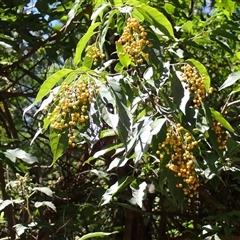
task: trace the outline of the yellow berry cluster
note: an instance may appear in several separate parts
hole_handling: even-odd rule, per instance
[[[143,52],[143,48],[146,46],[150,47],[153,45],[146,39],[147,35],[147,32],[146,32],[144,27],[140,25],[137,19],[135,18],[128,18],[127,20],[127,24],[124,28],[123,34],[122,35],[118,41],[118,43],[122,45],[125,51],[121,53],[122,55],[129,54],[130,58],[136,63],[139,64],[143,63],[144,59],[148,59],[149,58],[149,54]]]
[[[223,150],[224,149],[226,148],[226,142],[230,135],[225,131],[219,122],[218,122],[214,119],[212,119],[213,126],[212,129],[215,133],[217,136],[217,141],[219,145],[218,148]]]
[[[205,77],[200,75],[196,68],[189,65],[190,64],[185,64],[185,65],[181,67],[181,69],[183,72],[181,75],[181,82],[183,82],[186,84],[186,88],[188,89],[193,96],[193,99],[194,107],[197,108],[201,105],[201,101],[206,97],[206,92],[204,83]],[[211,94],[213,92],[213,88],[211,87],[209,90],[209,94]]]
[[[92,45],[88,46],[87,45],[86,52],[87,52],[86,56],[93,59],[93,64],[96,65],[97,65],[99,57],[101,59],[105,58],[105,54],[101,53],[101,52],[96,46]]]
[[[77,128],[86,126],[89,119],[89,113],[88,113],[91,102],[94,102],[94,95],[98,93],[98,86],[94,82],[87,84],[89,83],[84,82],[80,79],[70,84],[63,83],[62,90],[59,94],[55,95],[52,106],[53,110],[47,114],[50,121],[50,127],[54,129],[59,130],[59,136],[60,138],[62,133],[68,133],[68,144],[74,148],[76,144],[76,136],[74,133]],[[49,106],[47,106],[45,110],[49,110]]]
[[[188,132],[186,132],[181,124],[177,124],[176,126],[168,126],[167,131],[166,138],[163,143],[159,144],[157,154],[159,155],[160,159],[164,159],[164,154],[171,155],[171,161],[165,166],[174,172],[176,177],[182,178],[181,179],[180,183],[175,186],[183,189],[184,194],[193,197],[193,193],[199,185],[198,180],[196,176],[195,170],[195,166],[194,162],[195,158],[193,152],[194,147],[198,144]]]

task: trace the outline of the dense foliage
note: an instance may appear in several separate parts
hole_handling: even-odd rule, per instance
[[[12,239],[92,239],[96,238],[134,240],[161,239],[235,239],[240,233],[240,203],[238,197],[240,191],[239,134],[239,83],[240,74],[239,21],[239,4],[237,0],[195,1],[191,0],[149,1],[144,0],[74,1],[15,1],[3,0],[1,5],[0,60],[0,181],[1,189],[0,212],[0,237]]]

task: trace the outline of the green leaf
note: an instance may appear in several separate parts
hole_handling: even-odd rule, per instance
[[[221,178],[220,176],[220,172],[221,170],[217,163],[219,162],[219,156],[223,156],[222,155],[221,151],[218,150],[218,144],[216,140],[216,136],[214,133],[210,132],[209,133],[211,142],[213,146],[218,153],[218,155],[215,153],[206,153],[205,156],[205,161],[206,161],[209,168],[206,168],[204,171],[204,175],[207,180],[209,180],[216,176],[219,178]]]
[[[238,72],[234,72],[230,74],[225,82],[221,85],[219,89],[218,89],[219,91],[226,88],[227,87],[231,86],[232,85],[237,81],[240,79],[240,71],[236,71]]]
[[[223,8],[229,13],[226,15],[232,15],[232,14],[236,9],[236,5],[237,7],[236,3],[231,0],[226,0],[222,1],[216,1],[215,6],[218,7]]]
[[[116,132],[119,121],[119,117],[118,114],[114,114],[110,112],[110,107],[107,106],[111,103],[107,103],[105,105],[102,101],[98,101],[99,111],[100,109],[102,119],[106,122],[109,126],[110,127]]]
[[[176,7],[170,3],[165,3],[164,6],[164,8],[168,14],[173,15],[175,11]]]
[[[194,26],[192,21],[187,21],[182,25],[182,29],[187,32],[192,34],[193,32],[193,28]]]
[[[68,146],[68,140],[67,135],[66,137],[64,133],[61,137],[58,136],[58,132],[55,130],[54,129],[50,129],[50,144],[51,150],[53,154],[53,161],[51,165],[52,166],[63,154],[67,148]]]
[[[180,74],[182,74],[178,71],[176,71],[172,73],[172,75],[171,88],[173,96],[174,96],[173,99],[174,102],[181,111],[185,114],[186,114],[186,108],[189,98],[190,100],[190,95],[188,90],[183,87],[183,85],[180,80]]]
[[[110,233],[102,232],[97,232],[89,233],[81,237],[79,240],[83,240],[91,238],[97,238],[101,237],[100,238],[114,234],[118,233],[118,231],[115,231]]]
[[[130,5],[132,5],[138,9],[140,13],[144,16],[146,21],[147,21],[152,25],[156,27],[161,31],[167,36],[171,38],[175,38],[172,26],[171,24],[165,16],[155,8],[152,7],[146,4],[139,1],[133,0],[128,0],[126,3]]]
[[[115,131],[117,130],[117,127],[119,122],[119,118],[118,114],[114,114],[110,113],[106,107],[102,107],[101,110],[102,117],[105,122]],[[102,104],[101,106],[103,106]]]
[[[134,149],[135,155],[134,162],[136,163],[141,159],[142,155],[146,152],[148,148],[152,138],[151,131],[151,125],[150,127],[151,119],[150,121],[147,117],[145,118],[144,119],[144,124],[140,131],[140,133],[138,137],[137,138],[136,145]]]
[[[34,102],[34,104],[38,103],[44,97],[45,97],[56,84],[58,82],[64,77],[68,74],[74,70],[71,69],[62,69],[58,71],[45,80],[41,86],[39,91]]]
[[[123,5],[123,1],[121,0],[113,0],[114,7],[115,6],[122,6]]]
[[[168,184],[168,186],[170,194],[173,199],[174,206],[175,204],[176,206],[179,202],[180,205],[182,205],[184,200],[183,194],[184,196],[182,189],[177,188],[176,185],[177,184],[178,184],[180,180],[177,176],[176,178],[173,173],[169,171],[168,172],[167,178]]]
[[[125,53],[126,54],[122,55],[124,52],[124,49],[122,45],[117,42],[116,41],[116,45],[117,53],[118,57],[121,63],[124,67],[128,67],[131,63],[131,59],[128,54],[129,53]]]
[[[119,115],[115,113],[115,101],[108,87],[103,84],[102,84],[99,90],[100,95],[101,99],[98,98],[97,101],[98,106],[101,113],[101,116],[104,121],[115,131],[117,130],[117,128],[119,121]]]
[[[231,48],[228,44],[227,41],[220,40],[216,37],[214,38],[213,36],[211,39],[213,38],[215,42],[219,44],[222,49],[228,52],[232,55],[233,55],[233,52]]]
[[[228,31],[231,29],[218,29],[220,28],[217,29],[212,31],[212,35],[216,37],[214,38],[220,37],[218,36],[222,36],[222,37],[230,39],[235,41],[239,41],[239,40],[235,34],[234,36],[234,32]]]
[[[194,59],[188,59],[186,62],[190,64],[194,65],[201,75],[205,77],[204,82],[205,88],[208,93],[210,86],[210,78],[206,68],[205,67],[205,66],[198,61]]]
[[[219,122],[220,122],[222,126],[226,128],[228,131],[233,132],[234,132],[234,130],[227,120],[223,117],[221,113],[217,111],[212,108],[210,108],[211,113],[214,118]]]
[[[119,119],[118,130],[119,136],[126,148],[127,142],[128,137],[131,132],[132,121],[132,117],[131,113],[127,107],[123,104],[122,103],[120,99],[117,99],[117,103]]]
[[[133,17],[137,19],[139,22],[143,22],[144,21],[144,17],[143,14],[141,14],[135,7],[132,12]]]
[[[138,139],[139,139],[139,136],[144,125],[144,121],[138,121],[138,122],[134,124],[132,128],[133,130],[131,136],[132,134],[132,137],[128,139],[127,146],[127,153],[131,153],[132,149],[134,148],[136,144]]]
[[[105,129],[107,130],[102,130],[100,134],[100,138],[103,138],[111,136],[116,136],[116,132],[112,129]]]
[[[77,45],[75,54],[74,61],[75,66],[77,66],[81,60],[82,56],[82,53],[91,37],[97,32],[93,31],[101,24],[101,22],[97,22],[93,24],[88,28],[88,29],[86,33],[84,35],[80,40]]]
[[[117,125],[118,133],[119,137],[126,147],[128,137],[131,132],[132,121],[133,121],[131,112],[130,111],[126,105],[126,98],[125,94],[122,89],[120,84],[120,80],[124,77],[120,74],[112,77],[108,76],[107,79],[112,91],[112,95],[115,97],[116,105],[116,111],[119,118],[118,127]]]
[[[124,208],[132,210],[135,212],[143,213],[143,211],[137,207],[132,205],[131,203],[131,205],[129,204],[118,202],[116,202],[116,205],[118,205]]]
[[[111,27],[112,22],[114,22],[113,18],[115,17],[120,21],[120,17],[119,17],[114,16],[116,15],[118,16],[119,12],[119,11],[116,10],[118,9],[114,9],[110,11],[104,16],[103,22],[104,21],[105,21],[102,26],[102,28],[100,37],[99,41],[100,39],[100,46],[103,46],[104,45],[106,40],[106,36],[109,31],[110,25]],[[121,24],[117,24],[119,28],[119,25],[121,25]]]

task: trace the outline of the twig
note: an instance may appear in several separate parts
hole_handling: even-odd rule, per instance
[[[230,94],[227,100],[225,106],[224,104],[222,111],[221,109],[221,114],[224,114],[226,111],[228,107],[228,105],[230,101],[231,100],[233,95],[231,94]]]
[[[237,101],[234,101],[228,104],[228,107],[232,107],[231,106],[240,104],[240,100],[235,100]]]
[[[10,233],[11,240],[14,240],[15,238],[15,232],[13,228],[13,227],[15,224],[15,219],[13,210],[13,206],[11,204],[7,206],[6,205],[5,209],[4,209],[8,224],[8,228]],[[8,200],[9,198],[8,193],[7,195],[6,189],[4,169],[2,163],[2,161],[0,161],[0,183],[1,189],[3,200]]]
[[[0,69],[0,73],[3,73],[10,69],[12,69],[16,67],[26,60],[28,58],[34,54],[36,52],[42,47],[46,44],[52,41],[57,39],[57,37],[61,35],[66,29],[67,26],[65,24],[60,30],[60,31],[53,34],[49,37],[43,41],[41,42],[37,45],[25,55],[20,59],[14,62],[10,65],[5,66]],[[72,20],[70,24],[71,24],[78,18],[83,15],[87,12],[91,12],[91,5],[88,5],[85,10],[76,15]]]

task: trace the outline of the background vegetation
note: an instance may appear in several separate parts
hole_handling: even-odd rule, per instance
[[[238,239],[240,229],[239,174],[240,169],[239,154],[239,89],[240,68],[239,27],[239,4],[237,0],[196,1],[178,0],[163,1],[129,0],[90,1],[78,0],[42,0],[34,1],[2,0],[0,10],[0,184],[0,239],[93,239],[97,238],[130,240],[165,239]]]

